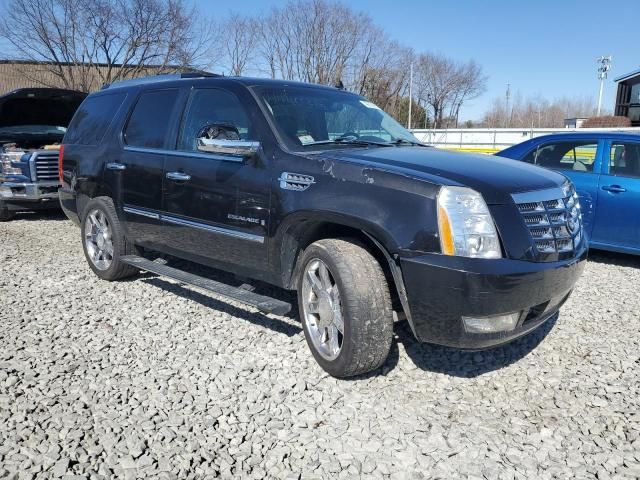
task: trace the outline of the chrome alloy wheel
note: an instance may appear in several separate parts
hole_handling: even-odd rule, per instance
[[[302,294],[303,318],[314,346],[320,355],[327,360],[333,360],[337,358],[342,348],[344,336],[344,323],[338,287],[327,266],[322,260],[316,258],[308,262],[304,275],[302,285]]]
[[[110,266],[113,260],[114,250],[112,238],[112,230],[108,220],[103,211],[96,209],[90,212],[85,221],[84,235],[86,251],[93,265],[100,270],[107,270]]]

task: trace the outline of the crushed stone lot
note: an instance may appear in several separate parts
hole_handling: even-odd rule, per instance
[[[323,372],[310,355],[295,311],[288,317],[266,316],[249,307],[226,302],[149,274],[116,283],[101,281],[90,271],[82,252],[79,229],[60,214],[20,214],[15,220],[0,225],[0,478],[258,478],[598,478],[640,478],[640,257],[593,253],[579,284],[557,320],[515,343],[490,351],[471,353],[415,343],[406,322],[397,323],[391,354],[383,369],[359,379],[335,380]],[[261,285],[259,290],[293,302],[293,295]],[[208,270],[211,278],[229,280],[227,275]]]

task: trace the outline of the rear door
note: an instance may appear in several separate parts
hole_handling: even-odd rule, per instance
[[[603,172],[599,180],[599,196],[592,239],[596,243],[625,248],[640,248],[640,142],[608,140],[604,148],[606,161],[603,166]]]
[[[171,132],[175,131],[179,116],[180,94],[179,89],[171,89],[145,90],[140,94],[125,125],[122,136],[124,145],[120,159],[110,161],[107,165],[107,169],[111,168],[118,177],[116,195],[118,205],[123,209],[125,217],[125,226],[131,239],[140,244],[151,247],[158,247],[164,244],[160,213],[162,208],[162,194],[165,154]]]
[[[579,196],[583,217],[585,232],[589,239],[592,234],[594,221],[598,200],[598,188],[601,165],[601,158],[604,144],[604,140],[600,140],[595,139],[563,140],[558,140],[542,143],[528,153],[522,160],[539,166],[556,170],[570,178],[574,185]]]
[[[166,157],[163,179],[164,185],[164,205],[165,237],[177,254],[182,252],[201,259],[211,260],[216,264],[233,266],[233,270],[253,271],[266,269],[268,262],[266,240],[269,222],[270,174],[265,156],[261,151],[250,159],[241,156],[200,152],[196,147],[197,134],[207,125],[224,124],[236,127],[241,140],[259,140],[257,130],[259,121],[251,115],[236,94],[224,88],[194,88],[190,93],[179,130],[175,150]]]

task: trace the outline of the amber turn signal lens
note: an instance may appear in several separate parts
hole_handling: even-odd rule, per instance
[[[448,215],[446,211],[443,207],[438,207],[438,222],[441,240],[442,253],[446,255],[455,255],[455,248],[453,239],[453,235],[450,222]]]

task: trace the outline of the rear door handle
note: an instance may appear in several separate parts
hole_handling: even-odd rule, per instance
[[[626,189],[618,185],[610,185],[608,186],[603,186],[602,189],[603,190],[611,192],[618,193],[626,192]]]
[[[122,171],[126,169],[126,165],[119,163],[116,162],[106,163],[106,169],[111,170],[118,171]]]
[[[166,178],[175,181],[188,181],[192,178],[191,177],[190,175],[182,172],[169,172],[166,174]]]

